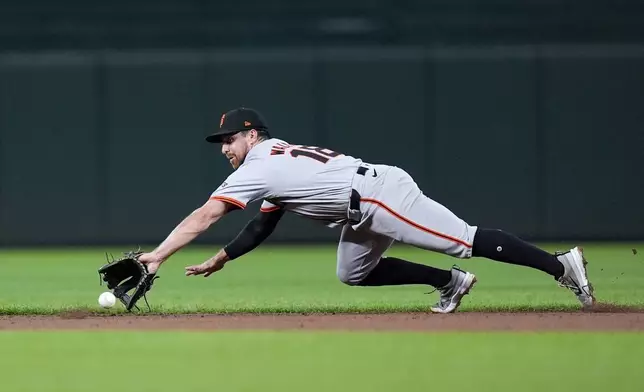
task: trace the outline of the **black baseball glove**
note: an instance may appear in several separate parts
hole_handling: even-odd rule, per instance
[[[150,307],[145,294],[152,288],[153,281],[159,277],[154,273],[148,273],[147,266],[138,260],[139,255],[143,253],[139,250],[124,253],[123,257],[109,262],[100,268],[98,272],[102,282],[106,282],[108,289],[112,290],[113,294],[123,303],[129,312],[134,307],[139,308],[135,305],[139,299],[143,296],[149,310]],[[130,294],[127,293],[132,290],[134,291]]]

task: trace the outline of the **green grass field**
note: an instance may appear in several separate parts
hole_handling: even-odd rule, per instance
[[[169,331],[102,331],[0,331],[0,367],[3,391],[110,391],[114,390],[159,391],[394,391],[462,390],[481,391],[642,391],[644,386],[638,371],[644,351],[644,333],[561,333],[416,333],[388,332],[250,331],[191,332]],[[149,299],[154,312],[395,312],[426,309],[438,294],[425,295],[426,287],[361,288],[342,285],[335,276],[335,248],[330,246],[308,247],[263,247],[231,264],[210,278],[183,276],[183,267],[203,261],[218,248],[191,247],[175,255],[162,268]],[[99,310],[96,299],[106,286],[100,286],[96,270],[103,264],[105,250],[117,255],[122,249],[74,249],[0,250],[0,314],[50,314],[75,309],[117,314],[122,309]],[[574,296],[540,272],[481,259],[459,260],[407,247],[394,247],[389,254],[446,268],[456,263],[478,275],[479,283],[460,310],[553,310],[578,308]],[[642,244],[585,245],[591,278],[599,300],[624,305],[644,306],[644,258],[631,252]],[[547,250],[566,249],[573,244],[543,245]]]
[[[208,278],[183,276],[184,266],[202,262],[215,252],[217,248],[190,247],[179,252],[164,264],[149,299],[154,312],[300,312],[323,311],[379,312],[426,310],[429,303],[436,300],[438,294],[425,295],[431,288],[419,286],[397,287],[350,287],[338,282],[335,273],[335,248],[331,246],[309,247],[278,247],[264,246],[229,264],[221,271]],[[97,305],[97,296],[107,288],[100,286],[97,270],[104,262],[106,250],[116,256],[125,248],[93,249],[0,250],[0,314],[29,313],[50,313],[77,308],[100,311]],[[557,286],[553,279],[539,271],[480,259],[460,260],[413,248],[397,246],[388,254],[448,269],[454,263],[477,274],[479,282],[472,293],[464,302],[461,311],[488,309],[513,310],[577,308],[577,301],[570,292]],[[644,305],[644,258],[641,253],[634,256],[631,250],[641,244],[585,245],[585,252],[589,262],[589,274],[599,300],[626,305]],[[543,245],[548,250],[567,249],[573,244]]]
[[[24,333],[0,333],[0,346],[7,355],[0,356],[0,369],[14,369],[2,374],[2,391],[110,392],[115,390],[140,391],[399,391],[403,392],[440,390],[469,391],[533,391],[537,392],[582,391],[641,391],[644,385],[639,374],[644,334],[454,334],[387,333],[291,332],[220,333],[128,332]]]

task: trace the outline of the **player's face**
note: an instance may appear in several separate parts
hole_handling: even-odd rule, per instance
[[[251,146],[249,134],[243,135],[242,132],[225,137],[222,141],[222,154],[224,154],[229,161],[232,167],[236,169],[242,164]]]

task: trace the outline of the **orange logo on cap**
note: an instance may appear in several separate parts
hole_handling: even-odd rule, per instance
[[[223,125],[224,121],[226,115],[225,113],[221,116],[220,123],[220,129]]]
[[[244,126],[247,127],[251,126],[251,123],[247,121],[244,121]]]

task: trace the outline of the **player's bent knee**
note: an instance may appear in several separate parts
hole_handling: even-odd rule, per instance
[[[364,278],[364,277],[359,274],[349,270],[345,269],[337,269],[337,276],[340,281],[346,285],[355,286],[359,285]]]

